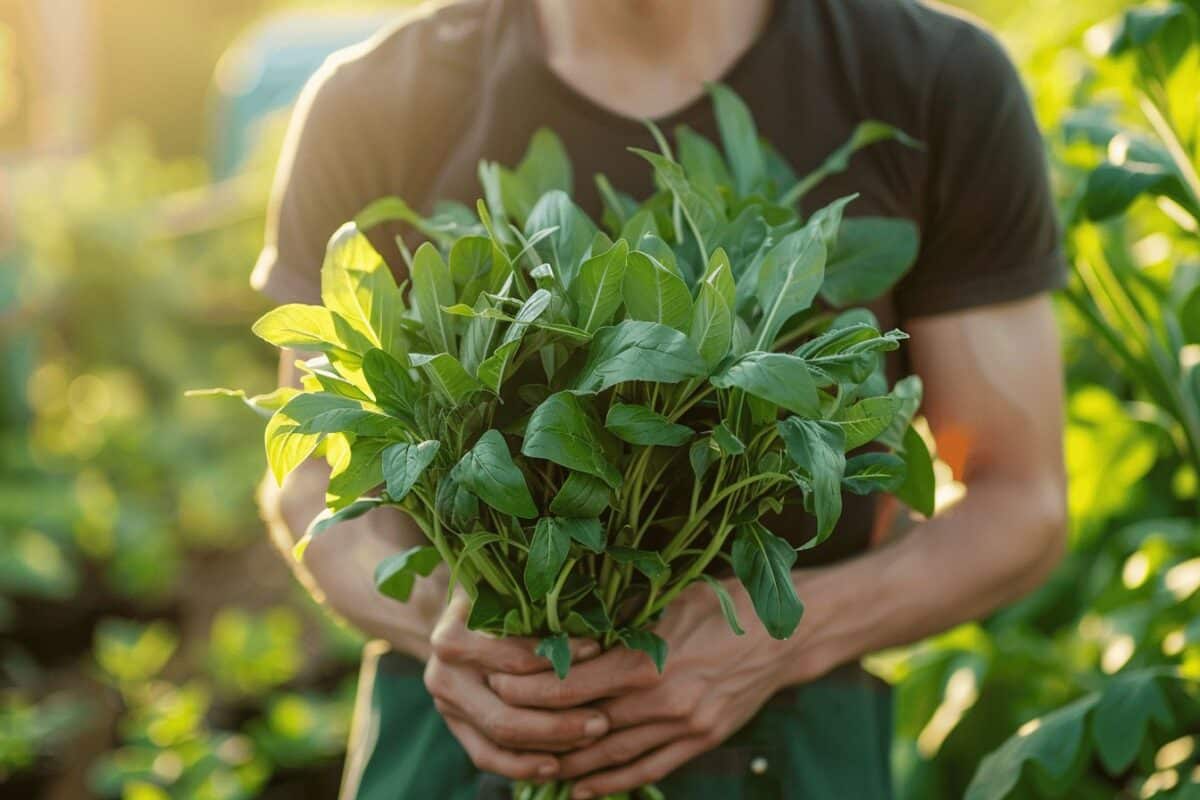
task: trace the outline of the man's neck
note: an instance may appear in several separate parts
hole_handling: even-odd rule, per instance
[[[772,0],[535,0],[550,65],[562,79],[599,104],[629,116],[661,116],[687,104],[701,92],[703,82],[719,79],[756,39],[768,17]]]

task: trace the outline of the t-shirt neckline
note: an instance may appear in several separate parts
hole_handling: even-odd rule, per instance
[[[548,61],[535,3],[531,0],[515,0],[520,12],[518,22],[521,48],[536,71],[541,82],[561,101],[598,123],[615,128],[644,131],[644,120],[614,110],[600,104],[581,92],[569,83],[552,68]],[[755,63],[761,59],[783,27],[782,19],[788,0],[773,0],[766,23],[753,41],[737,57],[716,80],[736,90],[742,76],[753,71]],[[708,94],[703,92],[682,106],[666,114],[651,118],[656,125],[665,128],[695,120],[709,110]]]

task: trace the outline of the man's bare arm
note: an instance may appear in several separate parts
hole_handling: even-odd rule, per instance
[[[896,541],[849,563],[798,575],[802,596],[810,600],[806,655],[797,660],[798,679],[875,650],[912,641],[984,615],[1036,588],[1056,565],[1064,550],[1066,525],[1065,477],[1062,454],[1062,387],[1058,337],[1050,298],[1044,297],[909,322],[913,366],[925,383],[924,411],[942,454],[968,489],[961,502]]]

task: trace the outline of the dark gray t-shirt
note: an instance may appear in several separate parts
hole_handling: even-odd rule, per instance
[[[1018,76],[996,40],[976,25],[943,10],[910,0],[777,0],[763,33],[722,79],[748,103],[762,134],[802,176],[813,169],[865,119],[877,119],[899,127],[926,145],[918,150],[893,142],[874,145],[854,156],[847,171],[826,181],[806,198],[806,212],[852,192],[860,195],[846,213],[910,218],[921,228],[922,242],[916,266],[894,291],[873,305],[882,325],[1030,296],[1057,286],[1064,276],[1058,231],[1040,136]],[[601,108],[560,80],[546,63],[533,4],[527,0],[464,0],[407,18],[367,43],[334,56],[308,86],[296,111],[279,168],[264,248],[252,283],[277,302],[317,302],[323,249],[332,232],[373,199],[395,193],[426,214],[442,199],[472,204],[480,194],[475,169],[480,158],[515,164],[537,128],[547,126],[560,136],[574,164],[577,202],[596,217],[601,204],[590,177],[601,171],[619,188],[638,198],[654,191],[650,169],[628,147],[656,148],[643,124]],[[838,533],[818,549],[804,554],[813,563],[835,560],[868,546],[875,500],[848,495]],[[716,126],[707,96],[658,121],[666,132],[683,123],[717,142]],[[399,275],[404,267],[392,238],[412,232],[383,228],[370,237]],[[771,526],[796,543],[811,536],[811,520],[803,516]]]

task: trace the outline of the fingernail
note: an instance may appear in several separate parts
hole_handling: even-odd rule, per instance
[[[591,800],[594,796],[593,792],[587,789],[577,788],[573,791],[572,796],[573,800]]]
[[[557,772],[557,768],[555,764],[547,763],[539,767],[537,771],[539,777],[546,778],[553,777]]]
[[[607,732],[608,728],[608,723],[606,719],[602,717],[595,717],[588,720],[584,726],[584,733],[588,736],[600,736]]]

